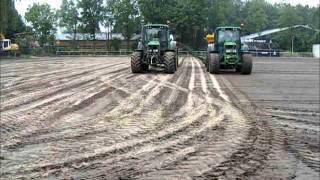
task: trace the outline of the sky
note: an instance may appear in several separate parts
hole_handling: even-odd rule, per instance
[[[62,0],[22,0],[16,2],[16,8],[19,13],[23,16],[27,10],[27,8],[35,2],[42,3],[47,3],[52,7],[58,10],[61,4]],[[295,5],[299,4],[299,3],[303,5],[307,5],[315,7],[320,4],[320,1],[318,0],[265,0],[268,2],[273,3],[271,4],[278,3],[282,3],[280,2],[289,3]]]

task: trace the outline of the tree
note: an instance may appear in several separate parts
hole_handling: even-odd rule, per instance
[[[247,8],[246,10],[248,14],[247,15],[246,20],[247,30],[250,32],[259,32],[265,29],[267,25],[268,21],[268,18],[265,11],[266,3],[264,0],[253,0],[247,3]]]
[[[77,5],[75,1],[76,0],[63,0],[59,12],[58,10],[59,22],[60,27],[61,27],[65,28],[65,32],[71,33],[73,34],[73,38],[74,44],[75,45],[76,36],[79,26],[79,13],[77,9]]]
[[[111,50],[111,46],[112,32],[112,28],[114,25],[115,20],[114,16],[112,12],[112,8],[113,0],[106,0],[106,2],[104,4],[103,15],[102,20],[102,24],[106,29],[106,35],[108,42],[108,46],[109,50]]]
[[[21,16],[20,16],[15,8],[15,1],[13,0],[1,0],[0,3],[0,34],[4,34],[6,37],[10,39],[13,38],[15,34],[21,32],[25,31],[25,25],[22,20]]]
[[[193,48],[198,49],[200,45],[203,40],[204,34],[203,34],[205,26],[206,28],[207,26],[207,16],[206,12],[207,10],[205,1],[191,0],[187,0],[185,1],[178,1],[177,6],[177,8],[171,19],[172,23],[176,24],[178,35],[179,33],[181,37],[181,41],[188,44],[193,47]]]
[[[175,5],[177,4],[176,0],[152,0],[154,1],[146,0],[140,0],[139,2],[138,0],[139,8],[140,9],[145,22],[150,23],[167,23],[168,20],[172,17],[173,13],[175,13],[177,9]]]
[[[291,26],[302,24],[300,23],[303,23],[303,17],[299,16],[295,8],[296,7],[294,7],[290,5],[285,5],[281,8],[280,13],[280,15],[278,21],[278,25],[281,27],[290,27],[289,31],[281,34],[283,34],[282,38],[285,39],[281,41],[284,41],[282,42],[288,45],[291,44],[291,51],[293,54],[294,48],[294,41],[296,37],[295,33],[295,29]]]
[[[56,25],[56,14],[54,10],[46,3],[44,4],[35,3],[32,5],[33,6],[28,8],[25,17],[26,20],[31,23],[32,28],[35,34],[37,39],[42,47],[46,44],[49,43],[53,44],[55,39]]]
[[[99,31],[100,31],[100,23],[102,22],[103,18],[103,14],[104,10],[103,5],[103,0],[78,0],[78,8],[80,8],[80,12],[81,16],[80,20],[82,27],[83,31],[90,34],[91,39],[94,41],[94,50],[95,48],[96,33]]]
[[[138,29],[140,21],[139,18],[138,10],[138,6],[135,1],[131,0],[116,0],[113,5],[112,7],[112,11],[114,15],[115,21],[115,30],[122,33],[124,36],[127,42],[127,46],[129,49],[129,45],[130,39],[133,33]]]

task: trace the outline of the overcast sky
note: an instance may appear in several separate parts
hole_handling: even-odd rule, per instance
[[[24,16],[25,12],[26,12],[27,8],[35,2],[44,3],[48,3],[52,7],[56,9],[59,9],[62,0],[22,0],[16,2],[16,8],[21,15]],[[319,0],[266,0],[267,2],[274,3],[279,3],[283,2],[293,4],[291,5],[296,5],[300,3],[300,4],[304,5],[315,6],[319,5]]]

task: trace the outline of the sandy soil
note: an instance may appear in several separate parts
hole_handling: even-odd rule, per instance
[[[131,74],[129,57],[71,58],[44,58],[21,60],[1,60],[1,124],[0,128],[1,154],[0,158],[1,168],[0,179],[13,179],[17,178],[38,179],[56,178],[61,179],[271,179],[319,179],[320,166],[319,137],[320,133],[319,106],[319,61],[312,59],[255,59],[253,75],[245,76],[229,72],[218,75],[209,75],[200,61],[192,57],[181,57],[179,70],[172,76],[157,70],[152,70],[145,74]]]

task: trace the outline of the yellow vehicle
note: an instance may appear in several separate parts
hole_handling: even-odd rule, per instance
[[[10,39],[5,39],[5,38],[1,33],[0,35],[0,56],[18,56],[20,55],[19,46],[20,45],[12,43]]]
[[[215,38],[214,34],[208,34],[206,37],[208,44],[213,44],[215,40]]]

